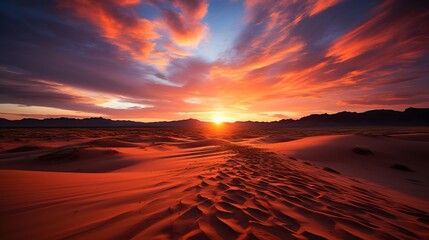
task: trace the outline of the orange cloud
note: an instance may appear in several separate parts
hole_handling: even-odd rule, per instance
[[[168,42],[172,42],[179,46],[196,47],[207,31],[207,26],[201,22],[202,18],[206,15],[208,8],[208,3],[202,0],[184,1],[175,0],[167,2],[180,11],[173,10],[162,5],[163,0],[158,1],[154,0],[149,2],[162,10],[161,21],[150,21],[137,15],[135,8],[140,2],[140,0],[111,0],[107,1],[87,0],[59,0],[59,5],[64,8],[71,9],[76,15],[90,22],[99,29],[103,37],[107,39],[111,44],[115,45],[124,51],[128,53],[134,58],[156,66],[160,69],[165,69],[165,66],[170,62],[171,58],[189,56],[190,53],[179,49],[170,45],[164,46],[164,50],[158,47],[156,41],[160,39],[162,35],[158,31],[166,28],[171,38]]]
[[[325,10],[330,7],[335,5],[341,1],[342,0],[316,0],[311,2],[313,3],[309,5],[311,10],[310,9],[309,15],[312,16],[317,14]]]
[[[426,42],[423,38],[429,34],[425,21],[428,15],[423,8],[418,11],[407,11],[407,9],[400,9],[398,2],[388,1],[378,7],[374,17],[373,17],[363,24],[339,39],[328,51],[326,56],[330,56],[335,57],[338,62],[343,62],[373,51],[383,51],[381,62],[385,64],[390,61],[404,61],[415,58],[424,53]]]
[[[256,8],[263,6],[262,9],[267,7],[275,14],[271,16],[277,17],[279,12],[284,8],[281,7],[287,6],[300,5],[299,10],[295,12],[296,16],[292,23],[296,23],[295,24],[301,20],[305,16],[312,16],[324,11],[329,8],[337,4],[343,0],[311,0],[303,1],[305,0],[300,1],[292,0],[277,0],[273,1],[261,0],[246,0],[245,5],[246,9],[250,15],[249,17],[251,18],[253,14],[260,12],[261,11],[255,11],[255,7]]]
[[[189,52],[188,51],[177,48],[170,43],[168,43],[163,45],[168,51],[168,52],[176,57],[185,57],[190,56],[193,54]]]
[[[179,0],[173,0],[172,2],[174,6],[180,8],[184,14],[185,15],[190,18],[197,20],[201,20],[207,13],[208,9],[208,4],[206,0],[185,0],[187,1]]]
[[[61,0],[59,5],[73,10],[77,15],[89,21],[97,27],[98,27],[104,37],[111,43],[117,46],[121,49],[131,54],[135,59],[144,60],[150,59],[152,53],[155,49],[155,44],[151,41],[158,39],[159,35],[154,30],[153,24],[148,20],[137,16],[132,8],[132,7],[140,2],[137,0],[124,0],[104,1],[82,0]]]
[[[186,1],[176,0],[171,1],[172,5],[180,10],[180,12],[177,12],[170,9],[166,8],[161,4],[162,0],[158,1],[153,1],[154,5],[161,9],[163,13],[162,15],[162,19],[171,37],[173,42],[179,46],[196,47],[203,38],[207,31],[207,26],[201,22],[202,18],[207,14],[208,8],[208,3],[204,0],[190,0]]]

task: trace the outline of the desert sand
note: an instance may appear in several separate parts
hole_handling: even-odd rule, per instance
[[[429,129],[296,129],[274,130],[231,130],[219,126],[209,129],[0,129],[0,239],[312,239],[429,239]]]

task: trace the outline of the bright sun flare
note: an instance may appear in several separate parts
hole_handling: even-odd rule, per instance
[[[218,125],[222,124],[225,120],[222,116],[217,116],[213,118],[212,122]]]

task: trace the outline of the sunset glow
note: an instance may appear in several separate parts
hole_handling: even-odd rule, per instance
[[[13,1],[1,1],[2,31],[0,64],[1,116],[10,119],[29,117],[40,118],[55,116],[81,117],[86,116],[102,116],[107,118],[145,121],[172,120],[191,118],[214,122],[255,120],[260,121],[275,121],[287,118],[296,118],[315,113],[332,113],[342,111],[364,111],[377,108],[403,110],[408,107],[428,107],[429,97],[425,89],[429,89],[428,69],[429,47],[427,43],[429,14],[427,1],[357,1],[353,0],[271,1],[240,0],[236,1],[129,0],[99,1],[57,0],[43,4],[31,3],[23,4]],[[220,111],[226,112],[227,119],[212,114]],[[48,107],[49,112],[40,111]]]
[[[211,121],[217,125],[220,125],[225,122],[224,118],[220,116],[218,116],[216,117]]]

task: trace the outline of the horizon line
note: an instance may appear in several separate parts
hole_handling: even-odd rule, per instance
[[[20,119],[16,119],[0,118],[5,120],[12,121],[20,121],[28,119],[34,120],[38,120],[59,119],[71,119],[75,120],[96,119],[103,119],[113,121],[126,121],[138,123],[152,123],[171,122],[191,120],[196,120],[202,122],[209,123],[213,123],[213,121],[207,120],[202,120],[195,118],[190,118],[171,120],[149,121],[140,121],[128,119],[116,119],[108,118],[100,116],[93,116],[80,118],[78,117],[70,117],[65,116],[61,117],[51,117],[41,118],[25,117]],[[268,121],[246,120],[228,121],[224,121],[221,123],[226,123],[249,122],[256,122],[265,123],[278,122],[284,120],[289,120],[298,121],[306,117],[314,115],[333,115],[341,113],[364,113],[374,111],[387,111],[404,112],[409,109],[429,109],[429,106],[424,108],[410,107],[406,108],[402,111],[391,109],[379,108],[381,109],[373,109],[360,112],[352,111],[348,111],[346,110],[333,113],[315,113],[303,116],[299,118],[283,118],[278,120]]]

